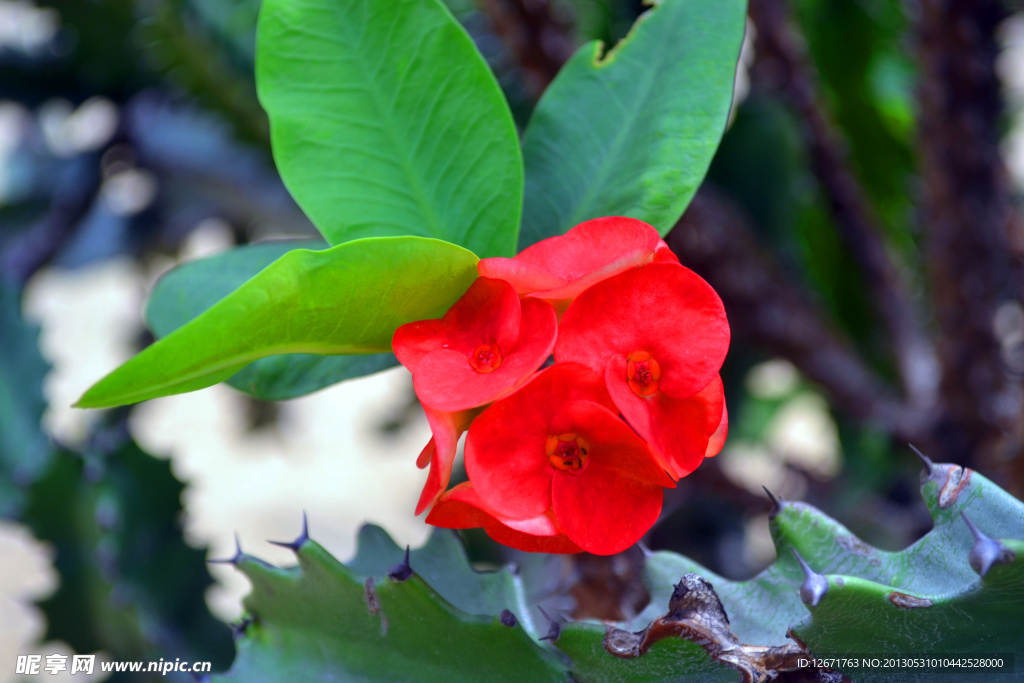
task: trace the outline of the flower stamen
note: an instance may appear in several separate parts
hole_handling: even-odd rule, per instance
[[[548,437],[545,450],[551,464],[556,468],[563,471],[578,472],[585,466],[590,448],[588,443],[574,433],[566,433],[557,436],[553,435]]]
[[[627,382],[634,393],[642,397],[648,397],[658,392],[658,383],[661,373],[659,364],[648,352],[636,351],[628,355],[627,362]]]
[[[500,352],[496,344],[482,344],[473,351],[469,358],[470,365],[479,373],[490,373],[499,367],[502,361]]]

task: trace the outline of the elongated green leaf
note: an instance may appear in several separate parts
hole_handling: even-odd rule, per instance
[[[639,20],[625,40],[604,56],[599,40],[582,46],[546,91],[529,122],[522,145],[526,170],[526,191],[520,249],[564,231],[585,220],[612,214],[644,219],[665,234],[680,217],[706,173],[725,126],[732,99],[734,74],[745,27],[745,0],[661,0]]]
[[[146,307],[146,323],[157,337],[164,337],[191,320],[225,297],[282,255],[299,248],[321,249],[327,246],[320,240],[283,240],[239,247],[217,255],[184,264],[165,274],[154,288]],[[284,400],[308,394],[341,381],[374,373],[398,365],[393,353],[365,355],[338,355],[290,354],[267,357],[253,362],[228,379],[229,385],[263,400]]]
[[[109,407],[195,390],[223,381],[254,360],[283,353],[317,353],[322,354],[377,353],[388,351],[396,327],[412,320],[440,317],[469,286],[476,276],[476,256],[460,247],[442,241],[415,237],[390,237],[359,240],[322,251],[298,250],[290,251],[198,317],[151,346],[94,385],[79,401],[79,407]]]
[[[258,25],[257,80],[260,99],[270,118],[274,157],[287,187],[329,242],[335,244],[361,237],[410,234],[442,239],[461,245],[482,256],[513,255],[521,209],[523,170],[515,127],[499,86],[467,34],[438,0],[265,0]]]
[[[382,354],[350,355],[285,354],[256,360],[226,380],[227,384],[256,398],[265,401],[281,401],[303,396],[343,381],[373,374],[397,366],[399,362],[391,352]]]

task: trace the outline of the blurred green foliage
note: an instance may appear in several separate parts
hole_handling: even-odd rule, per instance
[[[230,628],[210,615],[203,598],[212,581],[206,566],[204,550],[186,546],[181,537],[181,493],[185,486],[173,477],[169,462],[155,459],[125,437],[120,426],[98,431],[90,448],[80,454],[62,450],[56,453],[46,473],[27,490],[29,502],[22,518],[37,537],[53,544],[56,552],[55,566],[62,578],[57,592],[40,604],[47,621],[46,639],[66,641],[77,653],[105,652],[116,661],[175,659],[213,662],[216,669],[227,667],[233,656]],[[117,674],[109,680],[156,680],[160,677]]]
[[[42,381],[49,367],[41,357],[38,348],[38,330],[21,320],[20,303],[16,292],[0,283],[0,338],[2,345],[0,356],[0,516],[13,516],[24,502],[24,495],[19,486],[31,481],[46,467],[50,454],[50,445],[39,424],[46,406],[42,391]]]

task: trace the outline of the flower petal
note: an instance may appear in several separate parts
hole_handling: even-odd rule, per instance
[[[723,448],[727,437],[728,429],[728,413],[726,405],[723,400],[722,409],[722,416],[719,425],[714,433],[709,439],[707,448],[705,454],[706,458],[716,456]]]
[[[670,263],[653,263],[642,267],[628,270],[593,286],[574,300],[561,320],[555,352],[556,361],[580,362],[603,374],[609,358],[639,351],[647,351],[660,366],[661,374],[658,385],[661,392],[680,399],[691,397],[705,387],[716,375],[726,355],[730,338],[729,327],[720,298],[706,282],[687,268]]]
[[[532,519],[519,521],[503,520],[495,516],[482,502],[470,482],[465,482],[445,493],[438,501],[426,519],[428,524],[445,528],[470,528],[483,527],[490,537],[503,545],[530,552],[563,553],[580,553],[580,548],[571,542],[557,525],[551,512],[547,511]]]
[[[479,373],[470,365],[467,353],[446,348],[431,351],[421,359],[413,372],[413,380],[416,394],[424,405],[443,412],[453,412],[486,404],[513,390],[529,378],[551,354],[557,334],[557,323],[554,311],[548,303],[535,300],[522,301],[522,323],[518,340],[515,344],[499,348],[502,354],[501,364],[491,372]]]
[[[528,383],[516,392],[492,404],[474,422],[467,437],[465,455],[467,473],[477,492],[488,507],[504,517],[515,519],[527,519],[540,514],[551,507],[550,484],[554,469],[545,452],[551,421],[561,406],[570,401],[583,400],[594,402],[610,410],[615,409],[601,378],[586,367],[576,364],[555,364],[539,373]]]
[[[512,259],[497,258],[485,259],[479,262],[478,269],[481,275],[506,279],[522,295],[541,299],[551,303],[561,313],[577,295],[592,285],[629,268],[647,263],[656,258],[656,251],[663,243],[654,227],[639,220],[625,217],[604,217],[583,222],[562,235],[544,240],[528,248]]]
[[[617,477],[636,480],[663,487],[675,488],[675,482],[667,475],[643,440],[614,412],[598,404],[587,401],[573,401],[563,404],[550,423],[549,434],[574,433],[585,440],[590,447],[584,468],[573,475],[584,480],[595,469],[613,471]]]
[[[515,260],[535,266],[567,282],[572,282],[599,272],[613,273],[618,271],[609,269],[615,264],[620,264],[619,270],[650,259],[660,240],[657,230],[643,221],[625,217],[602,217],[580,223],[562,235],[544,240],[524,250],[516,256]]]
[[[465,432],[480,409],[474,409],[452,413],[436,411],[423,405],[433,435],[430,441],[420,454],[417,465],[422,468],[426,463],[420,464],[425,455],[429,458],[430,470],[415,511],[416,516],[428,509],[445,490],[450,480],[451,469],[457,452],[458,438]]]
[[[606,372],[606,384],[620,412],[638,434],[647,441],[664,468],[676,479],[686,476],[699,466],[709,449],[710,439],[721,423],[725,404],[721,379],[717,376],[697,395],[680,400],[660,392],[648,397],[641,397],[634,393],[624,380],[626,360],[614,357],[608,364]]]
[[[482,527],[490,514],[480,502],[470,482],[464,482],[445,492],[438,500],[426,518],[428,524],[439,527],[457,529]]]
[[[492,539],[501,544],[515,549],[527,552],[558,554],[570,554],[582,552],[581,548],[570,540],[564,532],[551,536],[536,536],[517,531],[496,521],[484,523],[484,530]],[[549,516],[553,513],[545,513]]]
[[[623,551],[638,541],[657,520],[661,510],[663,497],[662,487],[623,477],[613,468],[588,468],[583,477],[562,471],[557,472],[552,483],[552,508],[556,518],[570,540],[586,551],[600,555],[608,555]]]
[[[652,262],[657,263],[666,262],[671,263],[680,264],[678,257],[671,250],[665,241],[661,240],[653,256]]]
[[[514,288],[504,280],[477,278],[466,292],[445,314],[440,320],[422,320],[400,326],[396,331],[392,341],[393,350],[401,363],[411,371],[415,371],[422,359],[433,350],[446,349],[468,354],[483,344],[495,344],[502,350],[513,348],[520,335],[521,306]]]
[[[515,258],[492,257],[478,261],[478,271],[481,276],[491,278],[501,279],[511,284],[519,294],[525,294],[536,291],[553,289],[565,285],[566,281],[550,273],[542,267],[525,262]]]

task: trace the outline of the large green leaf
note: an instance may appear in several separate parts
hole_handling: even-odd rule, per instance
[[[145,317],[149,327],[157,337],[164,337],[191,320],[228,295],[279,257],[296,248],[323,249],[326,245],[320,240],[282,240],[239,247],[217,255],[183,264],[164,275],[155,286],[147,304]],[[371,374],[397,365],[397,360],[392,353],[364,355],[338,355],[290,354],[267,357],[253,362],[228,379],[229,385],[263,400],[283,400],[305,395],[344,380]]]
[[[645,220],[665,234],[680,217],[706,173],[725,126],[732,99],[734,74],[745,28],[745,0],[661,0],[640,18],[629,35],[606,55],[599,40],[581,46],[545,92],[528,125],[522,146],[526,170],[526,190],[520,249],[564,231],[585,220],[616,214]]]
[[[976,472],[945,464],[932,466],[921,487],[936,524],[932,531],[904,551],[884,552],[866,545],[837,522],[807,504],[783,502],[775,509],[771,525],[779,560],[751,581],[729,581],[674,553],[648,553],[644,575],[652,603],[628,625],[588,621],[566,623],[553,644],[571,659],[571,679],[583,683],[697,683],[776,680],[777,673],[793,672],[794,680],[832,680],[832,676],[797,671],[808,654],[894,655],[968,653],[1024,656],[1024,632],[1018,626],[1024,591],[1024,540],[1024,505]],[[388,567],[401,562],[402,552],[377,526],[361,530],[356,557],[346,566],[338,564],[304,534],[291,546],[298,551],[300,568],[280,571],[240,554],[234,562],[253,581],[254,593],[245,603],[256,621],[240,646],[240,655],[227,679],[276,682],[296,679],[354,681],[435,680],[444,672],[453,680],[505,680],[505,656],[523,657],[517,680],[541,680],[547,652],[522,646],[523,631],[538,645],[547,622],[523,608],[530,588],[511,570],[480,574],[467,567],[466,556],[452,534],[438,529],[425,547],[411,553],[410,567],[417,575],[403,584],[381,577]],[[962,512],[991,536],[1003,536],[1004,552],[983,578],[968,563],[973,540]],[[965,679],[963,669],[935,673],[846,671],[853,681],[954,683]],[[827,574],[827,590],[810,607],[800,598],[805,576],[792,550],[799,552],[813,569]],[[512,630],[489,628],[487,616],[506,609],[519,617]],[[977,680],[1020,681],[1021,674],[984,674]],[[401,621],[403,632],[389,642],[394,616]],[[409,661],[417,661],[423,669],[412,675]],[[483,675],[470,677],[475,661]],[[372,583],[359,584],[365,576],[375,576]]]
[[[49,440],[40,423],[46,404],[42,391],[42,382],[49,368],[38,351],[38,329],[28,325],[21,319],[19,293],[0,282],[0,517],[15,514],[22,497],[18,484],[28,484],[37,477],[44,468],[51,454]]]
[[[460,247],[437,240],[414,237],[388,237],[359,240],[321,251],[301,250],[290,251],[195,319],[154,344],[98,382],[79,400],[79,407],[95,408],[127,404],[162,396],[196,390],[223,381],[254,360],[283,353],[347,354],[387,352],[395,329],[406,322],[441,316],[465,291],[476,277],[476,256]]]
[[[521,624],[503,625],[497,615],[473,615],[456,608],[433,590],[418,573],[401,582],[380,576],[365,578],[336,560],[314,541],[306,540],[297,548],[298,567],[281,570],[244,555],[236,559],[236,566],[252,581],[253,591],[243,602],[253,620],[238,648],[240,654],[229,672],[215,680],[278,683],[286,681],[328,681],[373,683],[403,683],[408,681],[447,683],[489,681],[563,682],[568,679],[566,668],[553,653],[532,640]]]
[[[438,0],[265,0],[258,23],[257,80],[260,99],[270,117],[274,157],[287,187],[329,242],[335,244],[361,237],[411,234],[448,240],[483,256],[513,255],[522,201],[523,170],[517,137],[511,115],[496,81],[465,31]]]

